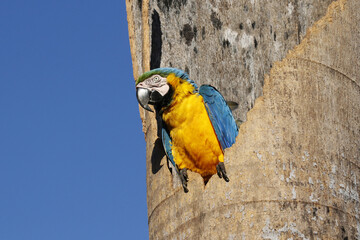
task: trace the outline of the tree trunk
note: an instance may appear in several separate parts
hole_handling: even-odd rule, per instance
[[[333,3],[329,0],[250,1],[180,0],[136,1],[126,0],[130,42],[135,80],[141,73],[157,67],[174,67],[185,70],[198,85],[210,84],[216,87],[226,98],[239,103],[239,107],[234,113],[235,118],[242,122],[236,143],[225,152],[225,162],[230,182],[226,183],[214,175],[205,187],[199,174],[189,173],[189,193],[185,194],[175,172],[169,171],[158,135],[157,123],[154,114],[140,109],[147,146],[147,191],[149,234],[152,239],[360,239],[359,193],[360,163],[360,26],[360,0],[339,0]]]

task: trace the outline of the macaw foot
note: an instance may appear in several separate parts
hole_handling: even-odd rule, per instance
[[[179,171],[180,179],[182,183],[183,189],[184,187],[184,192],[187,193],[189,191],[187,187],[188,178],[187,169],[188,168],[184,168]]]
[[[227,176],[225,168],[224,162],[219,162],[216,167],[218,176],[220,177],[218,178],[225,178],[223,179],[227,182],[229,182],[229,178]]]

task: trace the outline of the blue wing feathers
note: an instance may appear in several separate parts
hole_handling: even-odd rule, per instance
[[[165,150],[165,152],[168,158],[175,168],[176,166],[172,153],[172,146],[171,139],[167,131],[163,125],[162,130],[162,140],[163,146]]]
[[[238,130],[237,126],[230,109],[226,103],[226,102],[222,95],[213,87],[209,85],[202,85],[199,90],[199,94],[203,97],[208,114],[218,139],[223,149],[231,147],[235,142],[236,137],[238,134]]]

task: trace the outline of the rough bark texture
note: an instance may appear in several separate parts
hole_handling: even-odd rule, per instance
[[[151,68],[170,66],[188,71],[191,78],[199,84],[208,83],[218,88],[228,100],[239,102],[240,107],[235,113],[235,117],[245,122],[241,125],[237,143],[224,154],[230,182],[226,183],[214,176],[205,187],[199,175],[190,173],[189,193],[185,194],[176,175],[169,172],[157,133],[157,123],[153,114],[140,109],[147,146],[147,195],[150,239],[360,239],[359,193],[360,161],[360,52],[359,47],[360,31],[359,0],[322,1],[318,0],[288,1],[208,1],[185,0],[127,1],[130,43],[133,61],[134,77]]]

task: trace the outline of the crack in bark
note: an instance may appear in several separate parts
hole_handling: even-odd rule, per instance
[[[303,61],[310,62],[329,69],[334,71],[345,77],[345,78],[349,80],[354,84],[355,84],[356,87],[360,89],[360,87],[358,83],[353,79],[344,73],[339,70],[320,62],[315,61],[310,59],[297,56],[295,58]]]
[[[181,228],[183,225],[188,224],[197,219],[202,217],[207,214],[215,211],[222,208],[226,208],[232,206],[236,206],[240,204],[247,205],[245,204],[256,203],[254,204],[261,203],[298,203],[306,205],[307,204],[315,206],[326,207],[330,208],[352,217],[356,219],[356,220],[360,220],[360,218],[357,216],[342,210],[336,207],[331,206],[314,202],[303,201],[295,200],[258,200],[256,201],[238,201],[238,202],[222,206],[209,211],[203,212],[202,212],[197,216],[196,216],[177,226],[172,232],[173,233],[178,233],[177,229]],[[171,234],[167,234],[169,235],[164,236],[166,240]]]

